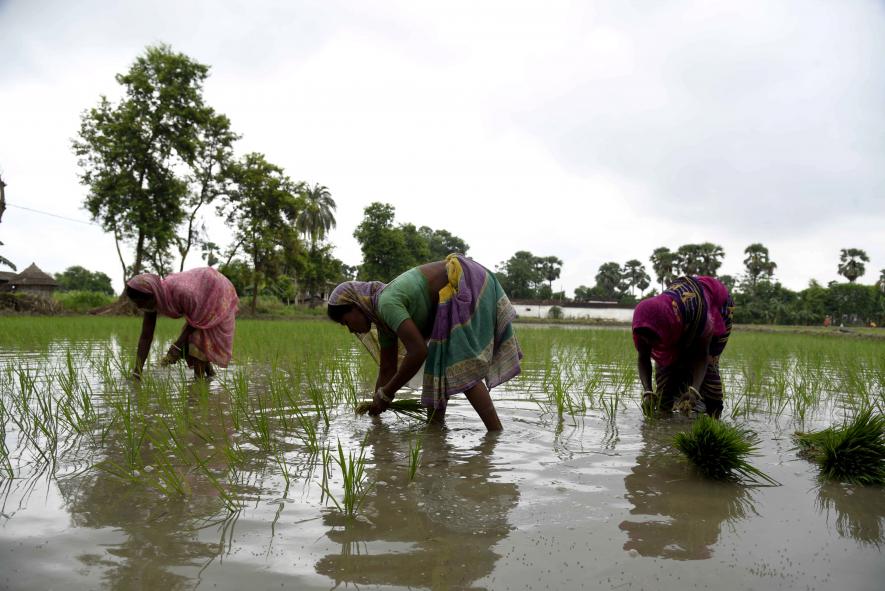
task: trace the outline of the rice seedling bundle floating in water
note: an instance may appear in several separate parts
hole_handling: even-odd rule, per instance
[[[398,415],[402,415],[411,418],[427,421],[427,411],[417,399],[395,399],[390,404],[387,410],[393,412]],[[356,413],[359,415],[364,415],[368,413],[372,405],[372,401],[363,401],[356,406]]]
[[[775,485],[780,484],[750,464],[747,458],[757,453],[759,438],[752,430],[732,426],[706,415],[702,415],[694,421],[689,431],[677,433],[674,438],[674,444],[693,464],[705,477],[716,480],[729,480],[733,481],[746,480],[756,483],[764,482]]]
[[[852,420],[839,428],[832,427],[816,432],[795,434],[795,439],[804,455],[819,465],[821,478],[863,485],[885,485],[885,416],[873,413],[871,408],[858,413]]]

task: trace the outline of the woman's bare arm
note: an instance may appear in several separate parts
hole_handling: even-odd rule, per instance
[[[407,318],[400,326],[397,331],[398,338],[403,342],[407,353],[400,363],[392,377],[385,383],[381,384],[380,389],[383,394],[390,398],[417,373],[427,356],[427,347],[424,339],[413,320]],[[376,396],[369,414],[378,414],[386,409],[390,405]]]
[[[136,366],[133,373],[136,377],[140,377],[146,360],[149,353],[152,342],[156,324],[157,316],[157,312],[145,312],[143,317],[142,328],[137,348],[136,361]]]
[[[637,365],[638,363],[638,372],[642,387],[644,392],[654,392],[652,381],[651,349],[645,346],[641,346],[638,350]]]

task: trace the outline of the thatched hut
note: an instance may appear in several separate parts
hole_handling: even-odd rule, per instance
[[[15,271],[0,271],[0,291],[9,291],[9,283],[15,275]]]
[[[58,286],[54,278],[41,270],[33,263],[23,271],[11,278],[8,284],[11,290],[15,293],[30,293],[36,295],[50,297]]]

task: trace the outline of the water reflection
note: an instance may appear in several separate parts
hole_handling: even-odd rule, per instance
[[[863,544],[879,546],[885,541],[885,505],[880,487],[843,485],[844,484],[828,482],[821,485],[818,491],[816,504],[819,511],[826,514],[828,523],[833,516],[835,528],[840,536],[854,539]]]
[[[625,479],[626,497],[633,505],[630,514],[645,517],[637,520],[625,520],[618,527],[629,535],[623,550],[633,550],[644,556],[662,557],[677,560],[700,560],[710,558],[724,523],[733,523],[755,513],[749,488],[736,484],[707,481],[688,473],[684,464],[676,456],[671,443],[673,434],[685,424],[664,420],[653,423],[644,423],[641,427],[643,449],[637,457],[637,464]]]
[[[123,537],[122,543],[105,547],[103,553],[83,553],[75,557],[85,566],[102,568],[106,587],[113,589],[176,589],[193,587],[193,580],[182,572],[192,572],[212,561],[224,548],[223,538],[217,543],[202,541],[199,530],[224,523],[224,511],[217,491],[207,481],[190,471],[183,474],[183,479],[191,494],[186,498],[175,495],[166,496],[154,488],[128,482],[99,468],[58,480],[58,486],[73,526],[93,529],[112,528]],[[207,395],[205,383],[188,384],[185,402],[194,414],[190,418],[201,426],[202,435],[221,437],[226,426],[203,407]],[[179,426],[179,436],[184,444],[205,458],[208,465],[217,470],[226,466],[222,459],[210,457],[204,440],[191,430],[192,424],[188,422]],[[124,466],[127,460],[119,425],[115,424],[104,435],[105,461]],[[149,467],[151,455],[143,446],[141,455]]]
[[[458,448],[449,439],[453,434],[440,429],[431,429],[424,436],[421,468],[413,484],[408,484],[406,460],[408,449],[407,435],[390,431],[384,424],[377,424],[368,435],[368,444],[373,447],[376,464],[369,476],[382,483],[366,509],[367,519],[343,523],[336,513],[326,513],[324,523],[334,527],[327,533],[330,539],[342,545],[340,553],[325,556],[316,563],[316,571],[340,583],[442,588],[467,588],[475,581],[490,574],[499,556],[492,548],[512,530],[507,515],[517,504],[520,494],[516,484],[496,481],[493,453],[499,435],[487,433],[474,448]]]

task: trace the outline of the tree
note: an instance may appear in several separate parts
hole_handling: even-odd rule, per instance
[[[185,261],[194,244],[207,244],[205,225],[198,224],[198,216],[202,207],[212,204],[218,196],[225,192],[228,182],[227,173],[233,160],[233,143],[240,137],[230,129],[230,122],[228,118],[207,107],[201,115],[202,124],[198,128],[193,160],[188,163],[190,171],[185,180],[188,190],[183,206],[187,209],[186,225],[182,236],[176,236],[177,245],[180,258],[180,271],[184,270]],[[207,263],[211,266],[215,263]]]
[[[864,263],[870,260],[866,252],[862,249],[850,248],[841,250],[840,260],[841,262],[838,267],[838,273],[846,278],[853,284],[857,278],[865,274],[865,267]]]
[[[621,270],[622,279],[626,286],[630,288],[632,294],[634,294],[634,288],[639,286],[641,292],[650,285],[650,278],[645,269],[645,268],[639,260],[633,259],[626,262],[624,266]]]
[[[699,245],[701,264],[700,275],[716,276],[717,270],[721,267],[725,254],[724,250],[721,246],[709,242],[706,242]]]
[[[469,248],[468,244],[462,239],[452,234],[446,230],[434,230],[427,226],[422,226],[417,230],[425,239],[428,244],[430,260],[441,260],[450,254],[455,253],[466,255]]]
[[[281,269],[284,259],[297,249],[297,237],[291,227],[303,207],[303,201],[296,196],[293,183],[284,175],[282,168],[268,162],[262,154],[250,153],[231,166],[230,175],[233,186],[226,196],[223,207],[228,225],[234,230],[234,244],[231,249],[225,266],[229,265],[231,260],[241,248],[249,258],[252,270],[251,285],[252,294],[251,311],[255,314],[260,283],[265,280],[273,281],[282,274]]]
[[[621,275],[621,266],[616,262],[609,262],[601,264],[595,277],[597,290],[605,299],[615,300],[619,299],[623,287]]]
[[[408,252],[403,232],[393,224],[395,212],[394,206],[378,202],[374,202],[364,209],[364,218],[354,231],[354,236],[360,244],[363,258],[358,277],[364,280],[388,281],[410,268],[413,261],[412,255]]]
[[[167,270],[171,247],[176,240],[176,229],[185,219],[184,202],[188,194],[188,182],[177,175],[177,170],[197,161],[200,132],[209,114],[202,97],[202,85],[208,74],[208,67],[162,45],[147,48],[145,54],[137,58],[127,73],[116,76],[117,82],[123,86],[125,97],[116,105],[101,96],[98,106],[83,113],[78,137],[72,144],[81,169],[80,182],[90,189],[84,204],[91,215],[105,230],[113,234],[124,276],[140,273],[148,264],[161,273]],[[121,252],[121,242],[135,245],[134,261],[128,267]]]
[[[880,276],[877,285],[881,293],[885,294],[885,269],[881,269],[883,270],[880,270]]]
[[[497,270],[499,280],[510,297],[516,299],[532,299],[537,297],[537,288],[544,280],[540,267],[539,258],[527,251],[518,251],[509,259],[499,264]]]
[[[411,261],[407,268],[424,264],[432,260],[431,254],[428,241],[420,231],[412,224],[403,224],[397,229],[402,233],[404,242],[408,253],[410,253]]]
[[[334,216],[336,205],[328,188],[315,183],[312,187],[306,185],[301,187],[300,194],[304,201],[304,209],[298,217],[295,225],[298,230],[310,243],[312,249],[316,247],[317,242],[323,240],[331,228],[336,227],[336,220]]]
[[[112,296],[114,292],[111,282],[111,278],[101,272],[91,272],[81,266],[71,266],[61,273],[54,274],[59,287],[63,291],[88,291],[104,293]]]
[[[552,282],[560,277],[563,261],[555,256],[549,256],[545,257],[540,257],[538,260],[539,269],[542,276],[548,283],[550,294],[552,297]]]
[[[652,267],[662,291],[676,278],[677,274],[676,270],[678,262],[678,256],[666,247],[659,247],[654,250],[650,258],[650,262],[652,263]]]
[[[777,266],[769,257],[769,250],[762,243],[752,243],[744,251],[747,256],[743,261],[747,271],[747,275],[750,284],[754,289],[760,277],[771,278]]]
[[[6,183],[2,181],[2,177],[0,177],[0,221],[2,221],[2,217],[4,212],[6,208],[5,191]],[[15,265],[10,261],[4,257],[0,255],[0,265],[8,267],[15,271],[17,270]],[[4,245],[0,241],[0,246]]]

